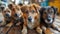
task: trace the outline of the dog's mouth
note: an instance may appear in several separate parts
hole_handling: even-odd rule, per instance
[[[46,19],[45,18],[45,23],[50,24],[53,22],[53,19],[48,20]]]
[[[14,16],[14,20],[19,20],[22,15],[18,14],[15,14]]]

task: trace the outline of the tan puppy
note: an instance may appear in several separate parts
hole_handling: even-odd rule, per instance
[[[2,14],[4,18],[3,20],[5,20],[3,22],[4,26],[11,22],[12,18],[11,20],[11,11],[8,7],[6,8],[2,11]]]

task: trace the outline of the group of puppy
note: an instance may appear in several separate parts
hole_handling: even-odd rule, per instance
[[[3,22],[4,20],[4,25],[2,26],[9,26],[9,30],[5,33],[7,34],[8,34],[8,33],[10,29],[14,26],[17,26],[18,25],[22,27],[21,33],[23,34],[27,34],[29,32],[26,30],[31,29],[35,29],[38,34],[54,34],[50,32],[51,33],[48,33],[50,29],[48,28],[51,28],[60,32],[60,31],[57,27],[56,28],[54,24],[56,12],[57,12],[57,8],[53,6],[43,7],[42,7],[37,4],[30,4],[26,5],[20,4],[17,5],[13,4],[9,4],[8,7],[4,8],[4,10],[2,10],[2,14],[4,18]]]

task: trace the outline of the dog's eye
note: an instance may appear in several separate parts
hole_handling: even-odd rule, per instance
[[[32,13],[34,13],[34,10],[32,10]]]
[[[2,11],[5,13],[7,11]]]
[[[9,13],[11,12],[9,11],[8,11]]]

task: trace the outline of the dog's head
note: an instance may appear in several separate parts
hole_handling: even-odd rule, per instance
[[[9,8],[5,8],[2,12],[2,13],[5,19],[6,18],[10,18],[11,16],[11,10]]]
[[[41,14],[41,18],[43,18],[44,22],[48,24],[51,23],[53,23],[55,17],[56,11],[57,13],[57,8],[56,8],[52,6],[48,7],[45,7],[47,8],[43,7],[40,12]]]
[[[11,20],[11,10],[9,8],[5,8],[2,12],[2,14],[4,18],[4,20],[10,22]]]
[[[39,11],[36,5],[33,5],[29,6],[29,11],[28,18],[28,22],[37,22],[37,19],[39,22]]]
[[[21,10],[19,6],[13,6],[11,12],[12,10],[12,15],[13,19],[17,20],[21,18],[20,17],[24,14],[21,12]]]

